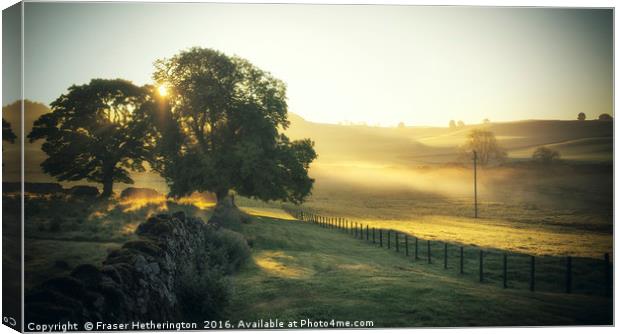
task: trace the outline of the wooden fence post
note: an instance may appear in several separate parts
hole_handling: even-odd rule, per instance
[[[418,239],[419,238],[415,237],[415,260],[418,260],[419,259],[418,252]]]
[[[431,249],[430,240],[427,240],[427,253],[428,263],[430,264],[432,263],[431,258]]]
[[[391,232],[389,229],[387,232],[387,248],[390,249],[391,249]]]
[[[460,248],[460,274],[463,274],[464,272],[464,249],[462,245]]]
[[[399,232],[395,231],[395,241],[396,251],[399,252],[399,246],[398,233]]]
[[[369,238],[369,227],[367,224],[366,229],[366,239],[368,242]]]
[[[531,256],[530,265],[530,291],[534,291],[535,289],[535,257],[533,256]]]
[[[398,232],[394,232],[394,243],[396,246],[396,252],[399,253],[400,253],[400,241],[398,239]]]
[[[360,226],[360,239],[362,240],[364,239],[363,226],[360,222],[359,228]]]
[[[604,257],[605,261],[605,289],[606,295],[611,296],[612,294],[612,281],[610,263],[610,257],[609,253],[605,253]]]
[[[380,246],[382,249],[383,245],[382,230],[383,229],[379,229],[379,236]]]
[[[444,269],[447,269],[448,267],[448,244],[446,243],[444,243]]]
[[[375,227],[373,227],[372,232],[372,236],[373,244],[377,243],[376,242],[375,233]]]
[[[409,235],[405,234],[405,255],[407,256],[409,255],[408,244],[408,236]]]
[[[482,282],[483,282],[483,252],[484,251],[480,250],[479,255],[479,281]]]
[[[507,253],[503,253],[503,288],[507,288]]]
[[[572,260],[571,256],[568,256],[566,260],[566,293],[571,293],[572,283]]]

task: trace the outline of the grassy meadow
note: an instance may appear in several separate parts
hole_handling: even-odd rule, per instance
[[[256,219],[241,230],[252,246],[252,260],[234,278],[234,296],[226,312],[231,320],[255,320],[259,318],[373,320],[380,327],[415,326],[526,325],[610,324],[613,300],[605,296],[602,255],[613,250],[613,122],[592,121],[530,121],[470,125],[460,128],[436,127],[414,127],[392,128],[311,123],[291,114],[291,127],[285,131],[292,138],[313,138],[319,158],[311,165],[310,174],[316,180],[311,196],[301,206],[278,202],[265,203],[237,196],[236,203]],[[51,277],[69,273],[76,266],[83,263],[99,264],[110,251],[133,239],[136,226],[155,213],[181,210],[207,220],[214,205],[212,197],[200,195],[174,200],[165,197],[166,185],[160,177],[150,172],[132,175],[138,187],[154,188],[163,195],[146,198],[115,199],[103,202],[60,195],[28,195],[26,199],[25,279],[27,289]],[[470,161],[461,160],[459,150],[471,128],[485,128],[493,132],[508,154],[507,163],[478,169],[479,219],[473,219],[473,172]],[[399,253],[356,238],[340,232],[297,221],[290,215],[301,210],[327,217],[338,217],[375,229],[395,231],[409,235],[409,256],[405,256],[402,235]],[[39,164],[45,157],[38,142],[26,145],[26,182],[56,182],[40,170]],[[543,145],[560,151],[562,162],[547,166],[530,162],[532,152]],[[573,294],[564,293],[565,260],[568,255],[573,257]],[[530,255],[537,256],[536,293],[528,291]],[[502,289],[502,254],[508,254],[508,289]],[[484,250],[485,282],[478,282],[479,251]],[[29,103],[26,107],[33,110],[27,121],[47,111],[43,105]],[[459,246],[465,247],[464,275],[458,273]],[[18,167],[7,160],[5,177],[17,173]],[[419,259],[413,257],[413,241],[416,236],[420,240]],[[443,244],[448,243],[448,269],[443,269]],[[19,199],[5,193],[3,200],[5,208]],[[427,264],[426,241],[430,241],[433,263]],[[4,152],[6,158],[16,147],[8,145]],[[116,194],[129,185],[115,184]],[[84,182],[62,184],[67,188]]]
[[[235,295],[228,311],[230,318],[236,321],[275,318],[286,320],[310,319],[319,320],[372,320],[375,327],[429,326],[502,326],[603,324],[610,323],[612,315],[611,299],[595,295],[571,294],[552,292],[532,292],[513,288],[504,289],[491,281],[477,283],[477,273],[472,268],[460,276],[452,263],[447,271],[440,265],[419,261],[355,238],[341,231],[321,228],[316,225],[297,221],[259,217],[255,223],[243,226],[243,232],[253,245],[253,261],[234,278]]]

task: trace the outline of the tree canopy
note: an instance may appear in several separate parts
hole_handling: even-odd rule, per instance
[[[532,159],[536,162],[543,164],[550,164],[559,160],[561,155],[558,151],[544,146],[538,148],[533,152]]]
[[[173,196],[187,195],[195,191],[215,192],[219,202],[232,191],[244,196],[265,200],[281,200],[299,203],[310,193],[314,180],[307,175],[310,164],[316,157],[312,141],[308,139],[292,141],[281,132],[289,126],[287,115],[286,88],[284,83],[239,57],[231,57],[212,49],[192,48],[167,59],[158,60],[155,65],[154,79],[158,85],[166,87],[167,105],[161,118],[168,121],[160,122],[158,128],[162,136],[154,166],[166,180]]]
[[[467,137],[465,145],[462,147],[466,157],[471,157],[474,150],[477,154],[477,160],[480,165],[487,165],[492,162],[503,162],[507,155],[504,149],[499,145],[493,132],[487,130],[475,129],[470,131]]]
[[[2,122],[2,141],[5,141],[10,143],[14,143],[17,137],[16,136],[12,129],[10,122],[6,121],[3,117]]]
[[[580,121],[582,121],[586,120],[586,116],[585,113],[581,112],[578,115],[577,119]]]
[[[112,193],[114,182],[133,183],[128,171],[145,171],[143,163],[148,160],[156,139],[149,129],[148,117],[154,104],[151,95],[152,87],[139,87],[126,80],[93,79],[88,84],[71,86],[66,94],[62,95],[51,104],[51,112],[43,115],[35,121],[32,131],[28,136],[31,142],[41,139],[45,140],[41,149],[49,156],[41,165],[44,171],[62,181],[72,181],[85,180],[103,184],[102,197],[109,197]]]

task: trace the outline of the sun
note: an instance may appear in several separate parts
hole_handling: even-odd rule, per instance
[[[166,86],[163,85],[158,87],[158,92],[160,96],[164,97],[168,95],[168,90]]]

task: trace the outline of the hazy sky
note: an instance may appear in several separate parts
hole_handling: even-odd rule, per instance
[[[372,124],[393,125],[400,121],[410,125],[447,125],[449,119],[461,119],[468,123],[477,123],[487,117],[494,121],[522,119],[575,119],[578,112],[585,112],[590,119],[603,112],[612,113],[613,15],[611,10],[385,6],[288,5],[100,3],[95,4],[27,3],[25,11],[25,97],[49,104],[72,84],[86,83],[92,78],[126,78],[138,84],[150,83],[154,60],[193,46],[212,48],[243,57],[286,82],[288,86],[289,110],[309,120],[334,123],[345,120]]]

